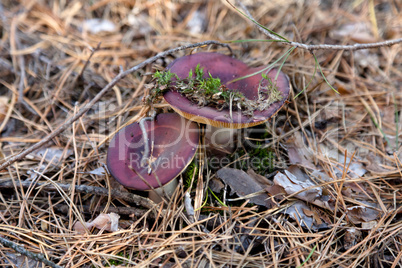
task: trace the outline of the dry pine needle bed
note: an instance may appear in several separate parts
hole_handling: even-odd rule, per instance
[[[402,96],[402,4],[397,1],[291,1],[172,1],[14,1],[2,0],[0,5],[0,263],[2,267],[318,267],[402,267],[402,262]],[[178,186],[171,197],[160,203],[152,201],[146,193],[125,188],[108,172],[106,161],[108,146],[118,130],[155,113],[173,113],[171,106],[160,97],[150,106],[147,102],[156,71],[162,71],[178,57],[201,52],[215,52],[230,55],[251,67],[268,66],[272,63],[288,76],[292,89],[284,107],[264,124],[242,131],[236,148],[221,150],[198,149],[194,159],[180,176]],[[260,41],[283,38],[295,43]],[[275,33],[263,31],[251,18]],[[383,42],[368,49],[359,49],[376,42]],[[313,47],[322,44],[337,45],[332,47]],[[244,42],[223,43],[231,40],[248,40]]]

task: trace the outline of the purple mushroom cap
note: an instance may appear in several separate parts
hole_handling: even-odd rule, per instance
[[[281,109],[288,97],[290,92],[290,86],[289,79],[284,73],[280,72],[276,81],[276,85],[282,96],[282,99],[271,104],[267,109],[260,111],[256,110],[251,117],[243,114],[238,110],[233,110],[225,109],[219,110],[214,107],[207,106],[201,107],[191,101],[177,91],[171,90],[164,94],[164,99],[170,104],[173,109],[184,117],[190,120],[211,125],[218,127],[235,128],[242,128],[254,126],[263,123],[268,120]],[[248,99],[255,100],[258,98],[258,91],[260,84],[264,87],[268,81],[262,79],[261,75],[256,75],[227,84],[229,82],[235,79],[256,72],[264,67],[254,68],[250,68],[243,62],[223,54],[206,52],[202,52],[178,58],[166,68],[174,73],[181,79],[187,78],[190,70],[194,70],[198,64],[204,69],[204,77],[207,78],[209,73],[215,78],[220,78],[222,84],[233,90],[240,92]],[[278,70],[272,68],[267,75],[274,82]]]
[[[199,142],[199,132],[197,124],[171,112],[166,114],[159,114],[154,121],[144,121],[145,128],[148,134],[149,146],[151,146],[150,155],[149,159],[151,163],[152,172],[148,175],[148,166],[141,167],[141,161],[144,151],[144,141],[142,132],[139,123],[134,123],[123,128],[114,136],[109,145],[107,156],[107,166],[112,176],[125,187],[143,191],[152,189],[150,186],[157,188],[166,184],[179,175],[191,162],[196,152]]]

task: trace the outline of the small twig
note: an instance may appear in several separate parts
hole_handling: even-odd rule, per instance
[[[122,199],[129,202],[135,203],[136,205],[151,209],[155,208],[156,204],[151,200],[144,197],[133,194],[128,192],[124,192],[112,189],[110,191],[111,197],[118,199]],[[75,193],[81,193],[92,194],[102,196],[109,196],[109,189],[102,187],[91,186],[85,185],[75,185]],[[69,191],[71,188],[71,184],[64,184],[53,182],[52,184],[41,182],[35,183],[36,187],[40,187],[47,191],[57,191],[57,187],[65,191]],[[11,188],[20,187],[27,188],[32,187],[32,181],[14,181],[16,182],[10,181],[0,182],[0,188]]]
[[[6,247],[8,247],[21,254],[29,258],[34,260],[39,261],[51,267],[56,268],[61,268],[63,267],[56,264],[51,261],[47,260],[43,254],[39,254],[31,252],[27,250],[15,243],[7,239],[0,236],[0,243]]]
[[[102,96],[112,88],[120,80],[130,74],[161,58],[165,57],[170,54],[183,50],[190,48],[205,46],[213,44],[231,48],[229,47],[231,46],[212,40],[202,42],[183,46],[182,46],[159,53],[156,55],[125,71],[120,73],[108,84],[88,103],[81,108],[75,115],[68,119],[61,125],[56,129],[45,137],[39,142],[33,145],[19,153],[6,159],[0,166],[0,171],[6,168],[16,161],[20,160],[30,153],[40,148],[61,133],[70,127],[71,127],[72,123],[79,119],[81,117],[96,103],[100,100]]]
[[[76,79],[81,78],[90,61],[91,57],[92,58],[96,51],[98,51],[100,47],[101,43],[100,41],[97,46],[93,49],[92,50],[82,69],[78,76],[77,75]]]
[[[302,43],[284,40],[266,30],[258,25],[257,25],[259,30],[272,39],[279,43],[287,45],[304,49],[311,52],[315,50],[347,50],[351,51],[389,46],[396,44],[402,43],[402,38],[373,43],[360,44],[348,45],[333,45],[327,44],[313,45],[309,45]],[[247,8],[240,0],[237,0],[238,5],[243,9],[248,18],[255,22],[256,21]],[[234,9],[238,9],[234,5],[227,0],[227,1]]]
[[[110,212],[116,213],[120,215],[130,215],[134,214],[137,218],[144,216],[146,214],[148,214],[147,218],[148,217],[155,218],[155,214],[153,213],[149,213],[149,210],[132,207],[109,207],[105,210],[105,206],[101,206],[93,208],[90,206],[86,205],[82,205],[81,207],[82,209],[81,213],[89,213],[91,214],[95,212],[108,213],[112,213]],[[71,206],[67,205],[57,205],[56,204],[55,209],[63,213],[68,213]]]

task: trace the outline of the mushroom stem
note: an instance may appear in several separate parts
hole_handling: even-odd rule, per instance
[[[206,142],[211,148],[216,149],[223,150],[231,153],[235,149],[237,133],[238,133],[238,129],[224,128],[220,128],[212,126],[207,125],[206,131],[205,132],[205,136]]]
[[[162,198],[163,196],[168,197],[170,198],[173,194],[178,184],[178,180],[179,179],[175,178],[168,183],[164,185],[163,186],[149,191],[148,196],[150,199],[156,203],[160,203],[162,200]]]

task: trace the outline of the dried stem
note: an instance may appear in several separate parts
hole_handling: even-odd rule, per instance
[[[106,208],[105,206],[101,206],[93,208],[93,207],[87,205],[83,205],[82,207],[81,205],[82,211],[80,212],[85,213],[87,213],[91,214],[95,212],[108,213],[112,213],[110,212],[116,213],[120,215],[134,215],[138,218],[143,216],[148,213],[148,217],[155,218],[155,214],[151,213],[150,214],[148,209],[142,209],[134,207],[110,207]],[[70,206],[66,205],[56,205],[54,208],[63,213],[68,213],[70,209]]]
[[[202,42],[178,47],[160,53],[123,72],[121,72],[108,84],[88,103],[83,106],[75,115],[68,119],[61,125],[56,129],[37,143],[24,150],[16,155],[10,157],[3,162],[0,166],[0,171],[6,168],[16,161],[20,160],[30,153],[40,148],[61,133],[70,127],[71,127],[72,123],[79,119],[81,117],[96,103],[100,100],[102,96],[112,88],[120,80],[130,74],[161,58],[165,57],[175,52],[187,49],[192,48],[210,45],[220,45],[226,47],[230,49],[229,45],[212,40]]]
[[[0,243],[6,247],[8,247],[21,254],[29,258],[34,260],[39,261],[51,267],[56,268],[61,268],[63,267],[56,264],[51,261],[47,260],[43,254],[39,254],[31,252],[27,250],[15,243],[5,238],[1,237],[0,238]]]
[[[97,46],[94,48],[93,48],[91,52],[82,69],[74,82],[75,85],[75,83],[78,78],[82,78],[83,74],[89,63],[91,58],[92,58],[96,51],[97,52],[100,48],[101,43],[99,42]]]
[[[388,40],[381,42],[361,44],[347,45],[333,45],[327,44],[313,45],[309,45],[302,43],[291,41],[286,41],[275,35],[258,25],[257,24],[258,29],[266,35],[271,39],[275,40],[280,43],[294,47],[301,48],[307,50],[311,52],[315,50],[346,50],[353,51],[358,50],[375,48],[387,46],[391,46],[397,44],[402,43],[402,38],[392,40]],[[255,22],[256,21],[247,8],[240,0],[237,0],[238,5],[243,9],[248,18]],[[227,1],[233,8],[238,9],[234,5],[227,0]]]
[[[135,203],[139,206],[144,207],[148,209],[153,209],[156,205],[153,201],[144,197],[140,196],[127,192],[122,192],[114,189],[110,189],[110,195],[115,199],[122,199],[126,201]],[[109,195],[109,189],[102,187],[91,186],[85,185],[75,185],[75,192],[79,193],[94,194],[94,195],[107,196]],[[72,184],[64,184],[53,182],[52,184],[46,183],[37,182],[35,185],[47,191],[57,191],[57,187],[58,188],[68,192],[71,188]],[[10,179],[9,181],[1,182],[0,184],[0,188],[11,188],[20,187],[27,188],[32,187],[33,181],[16,181],[14,182]]]

